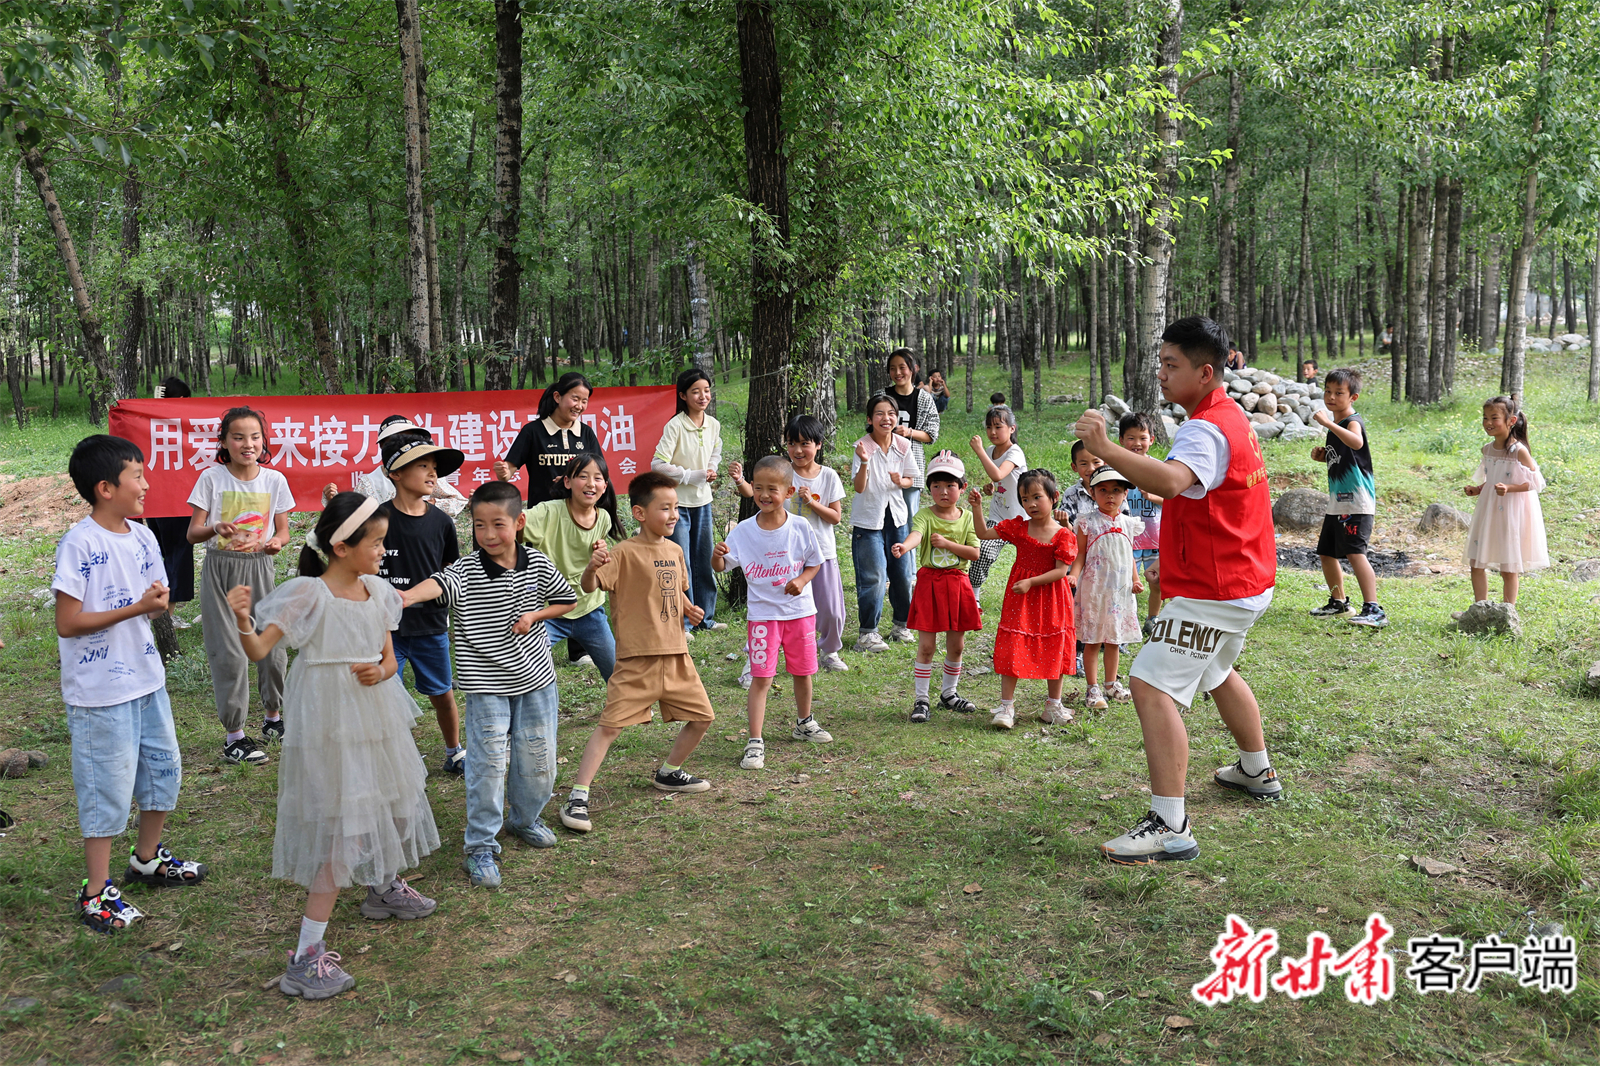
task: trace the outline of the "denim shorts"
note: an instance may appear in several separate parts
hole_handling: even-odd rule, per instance
[[[67,706],[74,788],[78,802],[80,828],[83,838],[101,838],[118,836],[127,829],[131,804],[136,803],[141,811],[167,812],[175,809],[182,775],[181,760],[168,694],[164,688],[122,704],[100,707]]]
[[[402,680],[406,662],[410,662],[417,691],[426,696],[441,695],[452,691],[453,681],[448,632],[408,637],[395,634],[392,641],[398,667],[396,676]]]
[[[1159,560],[1159,549],[1135,549],[1133,553],[1137,572],[1143,577],[1150,567],[1157,564]]]

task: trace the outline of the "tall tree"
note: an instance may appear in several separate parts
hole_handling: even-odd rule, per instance
[[[1177,179],[1178,105],[1178,65],[1182,58],[1183,0],[1159,0],[1160,21],[1156,50],[1157,80],[1163,92],[1154,107],[1156,144],[1151,166],[1153,195],[1147,210],[1139,307],[1139,344],[1129,382],[1127,402],[1133,410],[1155,415],[1161,399],[1156,374],[1161,333],[1165,330],[1173,250],[1173,188]],[[1163,424],[1158,418],[1155,422],[1158,437],[1165,438]]]
[[[421,69],[421,40],[416,0],[395,0],[401,65],[401,93],[404,133],[405,210],[408,236],[406,280],[408,291],[408,328],[404,341],[414,367],[414,386],[417,391],[430,392],[437,389],[432,358],[433,339],[430,328],[433,316],[428,258],[428,238],[424,188],[423,123],[420,95]]]
[[[496,132],[491,230],[494,242],[489,285],[489,322],[484,380],[486,389],[507,389],[511,387],[510,365],[514,334],[518,324],[521,266],[517,251],[522,197],[521,174],[523,117],[522,96],[523,32],[521,0],[495,0]]]

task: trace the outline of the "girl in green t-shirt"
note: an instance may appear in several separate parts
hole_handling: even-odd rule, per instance
[[[616,511],[616,498],[604,456],[584,453],[569,462],[559,482],[562,495],[527,508],[523,542],[546,555],[579,594],[571,613],[544,621],[551,648],[560,640],[570,638],[581,642],[605,680],[609,681],[615,665],[616,646],[605,609],[605,593],[598,589],[591,593],[582,592],[578,583],[598,542],[621,530]]]

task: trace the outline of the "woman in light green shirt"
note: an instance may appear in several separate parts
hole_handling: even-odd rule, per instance
[[[547,637],[552,649],[559,640],[571,638],[580,642],[607,681],[613,672],[616,655],[615,639],[606,616],[604,590],[584,593],[578,583],[596,545],[621,528],[616,513],[616,498],[605,459],[599,454],[580,454],[568,464],[559,483],[565,494],[527,508],[523,542],[547,556],[579,595],[571,612],[545,621]]]

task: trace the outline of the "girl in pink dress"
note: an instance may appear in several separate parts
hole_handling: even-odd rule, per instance
[[[1018,678],[1046,679],[1049,699],[1038,718],[1049,724],[1072,722],[1072,713],[1061,704],[1062,676],[1074,673],[1075,639],[1071,590],[1065,579],[1078,550],[1073,532],[1057,523],[1054,514],[1060,493],[1053,475],[1045,469],[1031,469],[1019,476],[1016,493],[1027,517],[1007,519],[990,528],[981,510],[982,499],[975,489],[970,494],[975,531],[980,541],[1003,540],[1016,546],[1016,556],[1008,580],[995,642],[994,669],[1001,677],[1001,704],[992,712],[991,726],[1010,730],[1015,724],[1014,695]]]
[[[1469,528],[1465,558],[1470,568],[1475,602],[1488,599],[1488,569],[1501,572],[1504,603],[1516,604],[1520,574],[1550,565],[1542,513],[1537,494],[1545,488],[1545,482],[1529,448],[1527,420],[1512,397],[1502,395],[1491,398],[1482,408],[1482,426],[1494,440],[1482,448],[1482,460],[1464,494],[1478,498]]]

